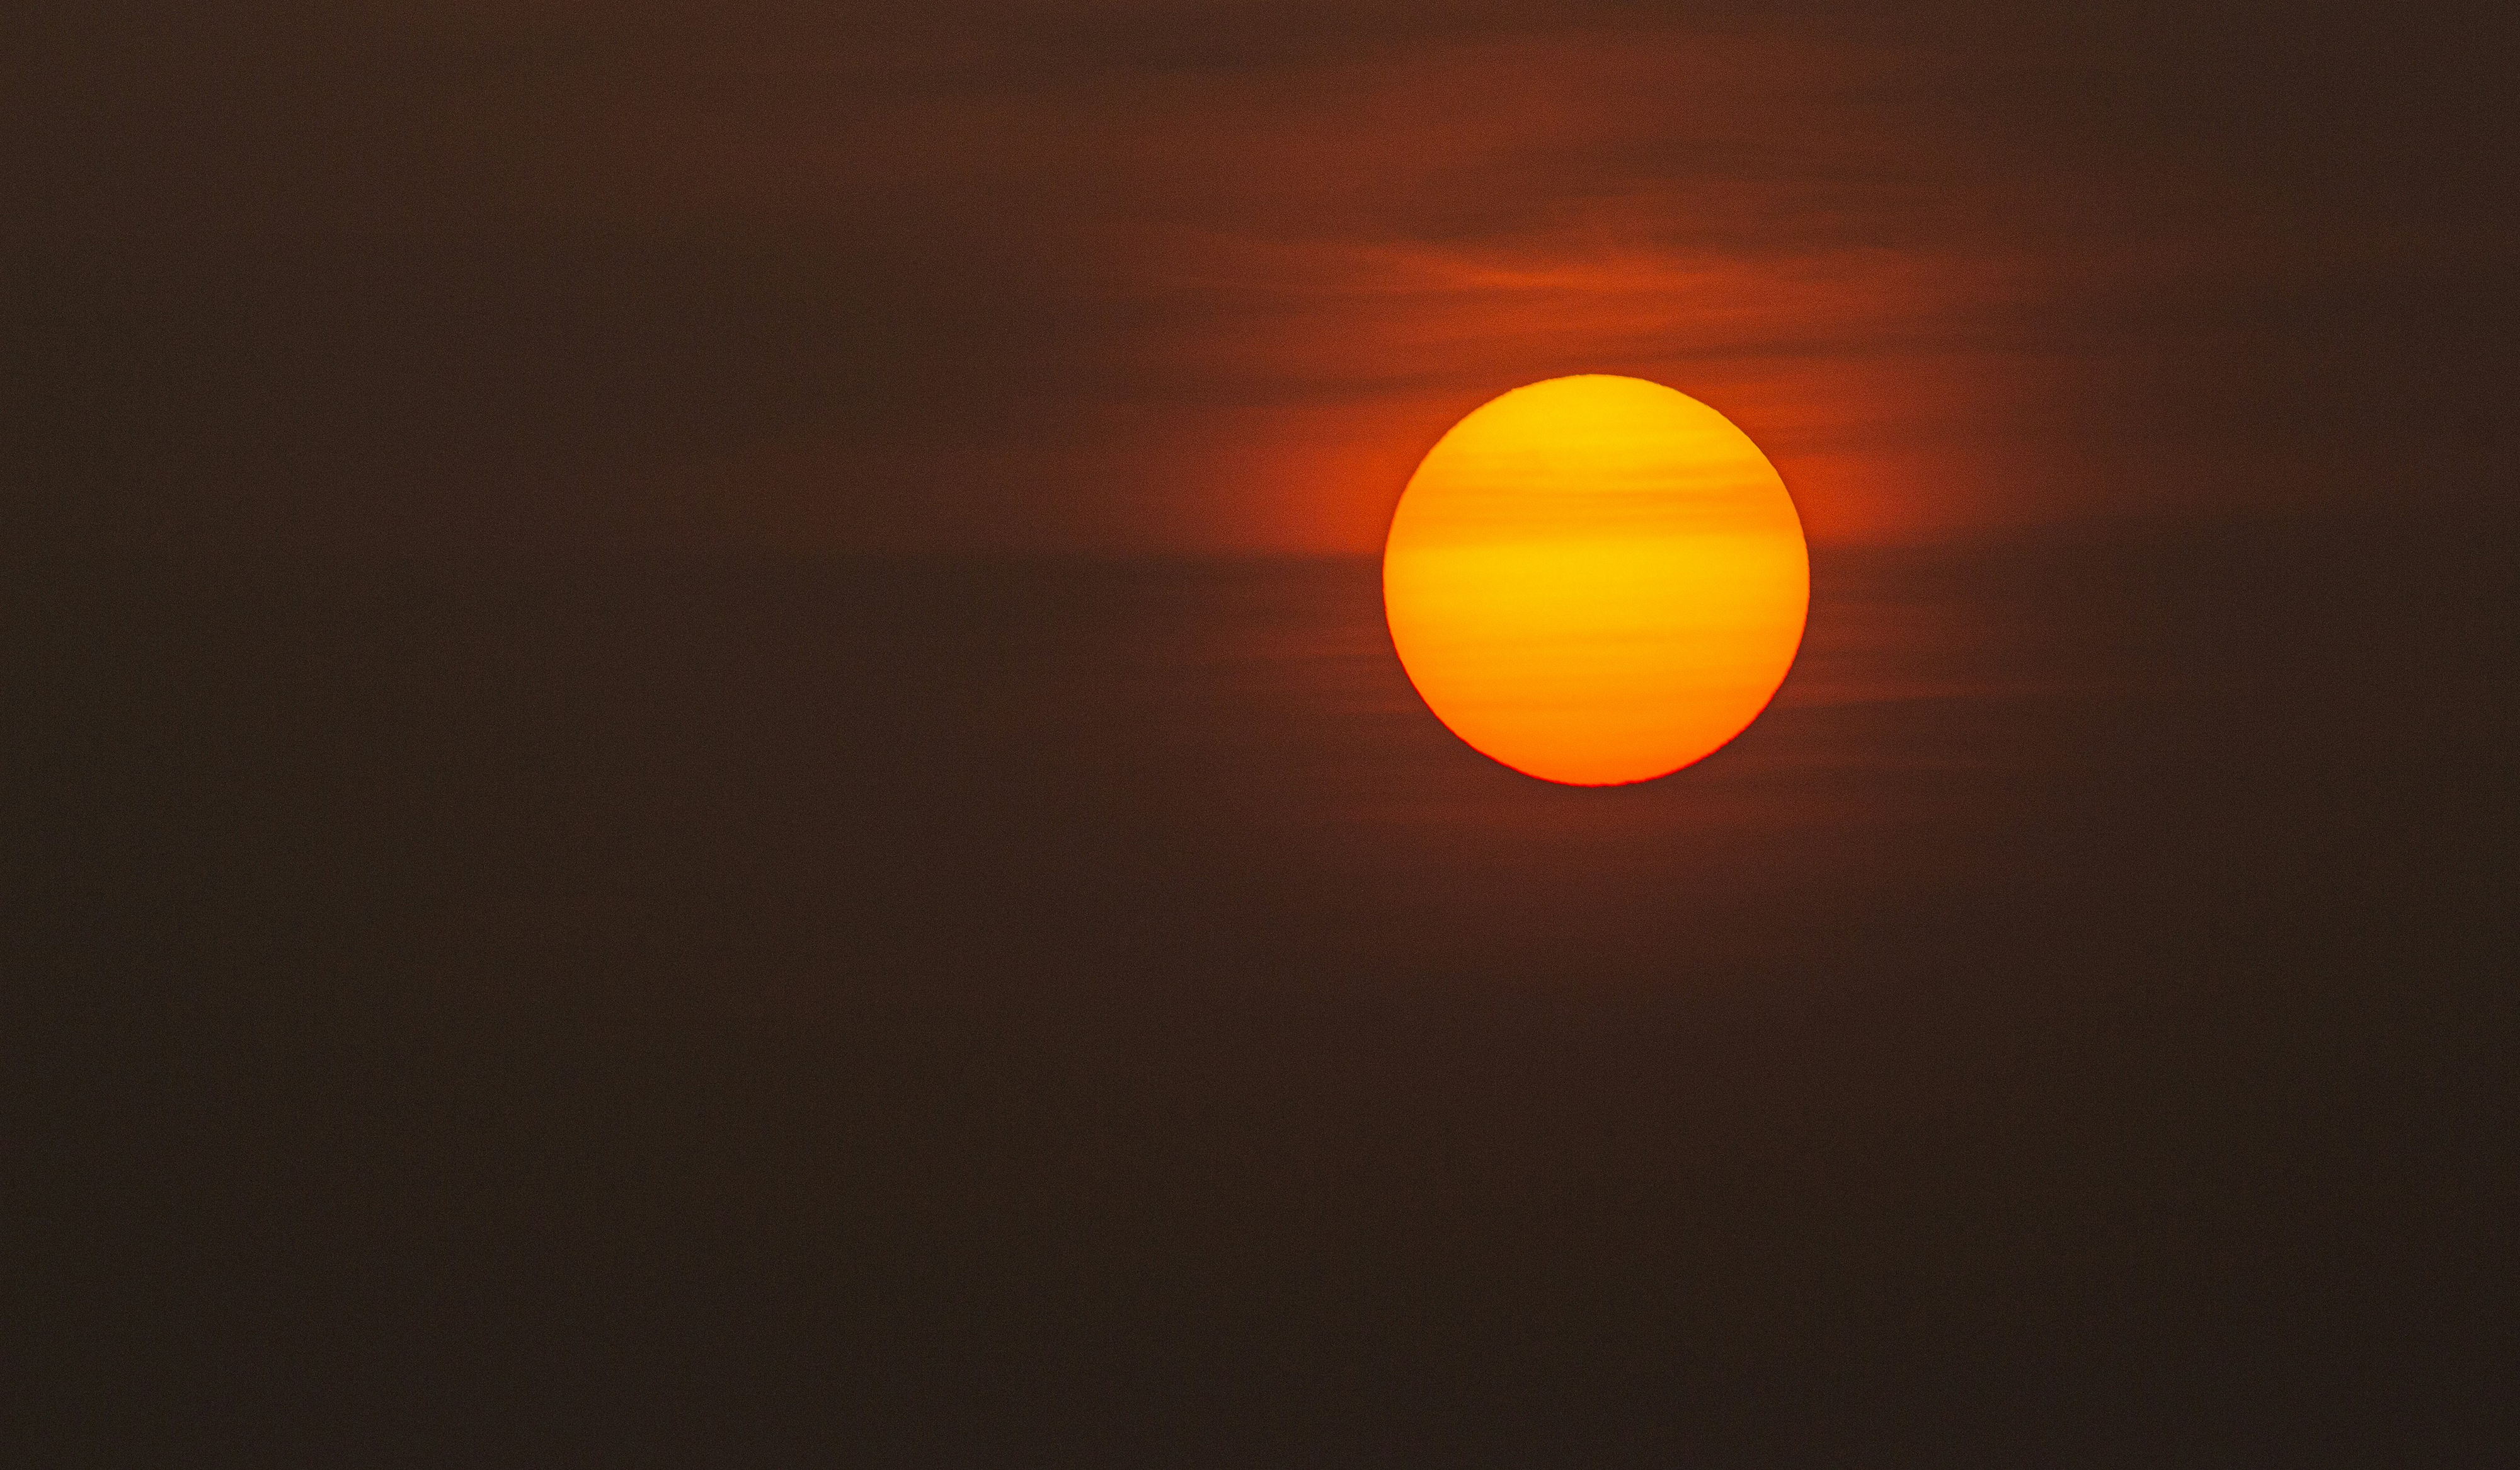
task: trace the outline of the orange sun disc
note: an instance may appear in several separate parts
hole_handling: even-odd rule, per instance
[[[1410,678],[1437,718],[1470,746],[1512,769],[1554,782],[1592,786],[1646,781],[1693,763],[1730,742],[1757,717],[1781,684],[1799,649],[1809,603],[1809,558],[1800,521],[1778,473],[1746,435],[1715,410],[1664,386],[1627,377],[1591,375],[1552,379],[1504,393],[1463,418],[1429,451],[1410,481],[1393,518],[1383,558],[1384,600],[1393,643]]]

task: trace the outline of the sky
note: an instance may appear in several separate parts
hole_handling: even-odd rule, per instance
[[[2490,140],[2511,23],[2498,7],[2249,6],[1758,5],[951,3],[905,16],[799,4],[123,5],[36,17],[7,64],[10,440],[37,541],[66,548],[759,547],[815,551],[1372,552],[1411,468],[1450,422],[1504,390],[1563,372],[1625,372],[1672,385],[1733,417],[1778,463],[1820,543],[1899,543],[2378,505],[2475,481],[2508,438],[2508,171]]]
[[[2513,322],[2509,4],[1271,3],[93,0],[0,23],[0,752],[6,752],[0,1073],[23,1096],[0,1158],[15,1436],[24,1464],[1200,1466],[2355,1465],[2513,1462],[2513,916],[2506,721]],[[1650,377],[1721,410],[1773,458],[1810,534],[1810,614],[1786,682],[1745,734],[1671,778],[1596,791],[1530,780],[1455,739],[1410,683],[1372,561],[1413,466],[1460,417],[1517,385],[1573,372]]]

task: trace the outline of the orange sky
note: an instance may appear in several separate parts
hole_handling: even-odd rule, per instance
[[[702,18],[666,5],[376,6],[309,27],[284,6],[57,24],[13,62],[12,121],[31,143],[5,242],[19,298],[20,480],[49,490],[68,534],[330,543],[777,545],[806,548],[1371,551],[1417,458],[1462,413],[1513,385],[1579,371],[1653,378],[1719,407],[1774,457],[1819,543],[1927,539],[2145,517],[2221,517],[2402,492],[2489,463],[2506,384],[2488,311],[2505,183],[2469,138],[2477,33],[2449,23],[2296,14],[1925,9],[1891,24],[1861,9],[1719,7],[1683,25],[1617,5],[960,5],[887,21],[755,0]]]

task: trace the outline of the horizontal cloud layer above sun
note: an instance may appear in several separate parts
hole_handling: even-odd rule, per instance
[[[1344,550],[1372,547],[1418,454],[1465,410],[1514,384],[1580,370],[1651,377],[1718,406],[1777,460],[1819,540],[1908,540],[2134,516],[2229,516],[2416,489],[2463,475],[2498,441],[2494,209],[2508,195],[2482,147],[2486,13],[2376,21],[2290,6],[2151,12],[1932,7],[1885,23],[1860,8],[1736,5],[1677,23],[1631,6],[960,6],[877,21],[794,5],[230,7],[60,20],[14,60],[8,110],[26,182],[7,229],[12,477],[40,504],[35,525],[75,540]]]

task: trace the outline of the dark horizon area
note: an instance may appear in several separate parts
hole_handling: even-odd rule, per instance
[[[2361,526],[1992,559],[1945,548],[1818,552],[1811,637],[1777,705],[1732,748],[1660,783],[1576,792],[1521,778],[1462,748],[1416,702],[1387,648],[1372,563],[716,559],[204,574],[16,595],[14,760],[30,822],[13,859],[38,900],[15,1074],[43,1104],[18,1134],[11,1213],[27,1353],[16,1424],[50,1463],[482,1464],[2355,1464],[2473,1460],[2510,1440],[2508,902],[2505,760],[2475,709],[2498,656],[2449,636],[2500,596],[2490,546],[2378,540]]]

